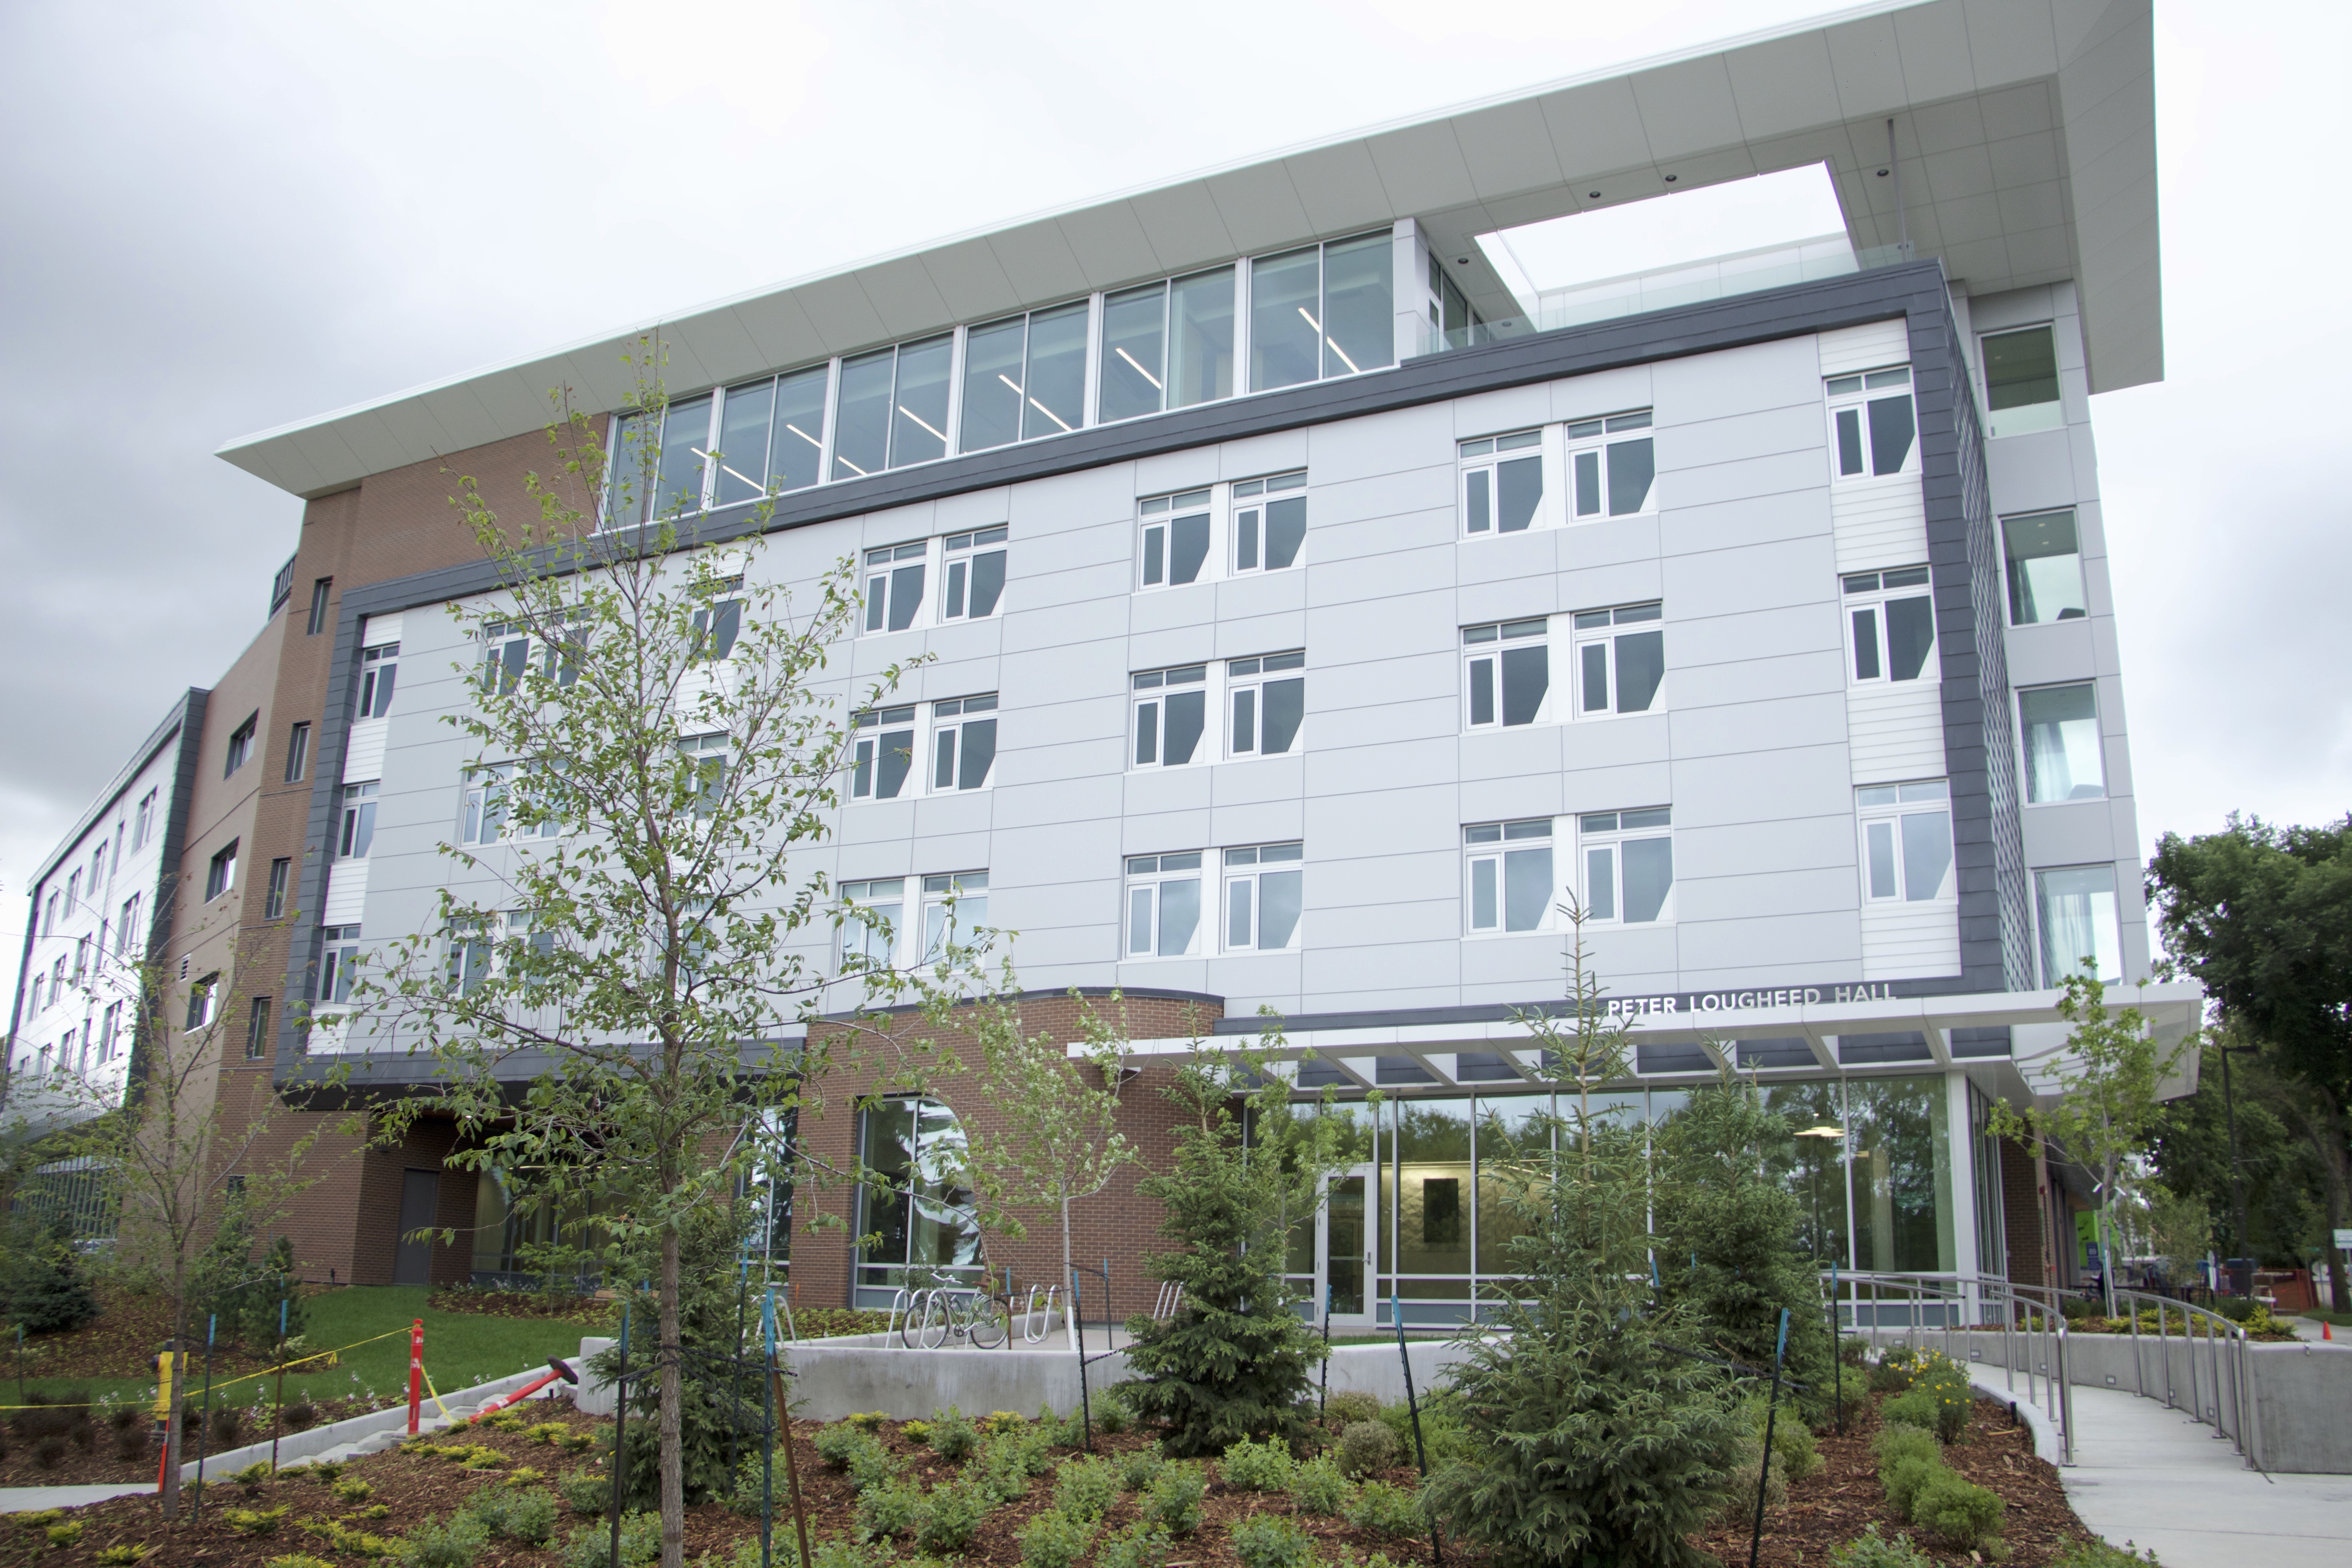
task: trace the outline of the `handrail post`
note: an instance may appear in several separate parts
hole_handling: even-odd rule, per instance
[[[2165,1405],[2168,1409],[2174,1408],[2175,1402],[2168,1336],[2168,1306],[2159,1302],[2158,1314],[2159,1355],[2165,1390]]]
[[[2070,1467],[2074,1463],[2074,1430],[2071,1378],[2067,1365],[2067,1334],[2063,1321],[2056,1328],[2057,1354],[2058,1400],[2063,1411],[2061,1422],[2062,1449],[2062,1464]]]

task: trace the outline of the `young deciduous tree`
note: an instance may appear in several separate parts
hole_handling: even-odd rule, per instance
[[[170,1303],[173,1342],[184,1352],[190,1345],[199,1255],[232,1203],[249,1224],[265,1228],[284,1215],[295,1196],[326,1173],[313,1152],[329,1125],[314,1119],[281,1148],[278,1142],[290,1110],[264,1074],[231,1080],[245,1102],[224,1107],[222,1070],[236,1027],[212,998],[195,995],[163,964],[102,962],[79,982],[99,1006],[121,1007],[119,1036],[131,1052],[126,1065],[78,1063],[44,1081],[32,1106],[17,1096],[16,1112],[37,1110],[53,1128],[37,1148],[45,1163],[71,1166],[99,1187],[116,1221],[116,1241],[103,1266],[128,1284],[157,1289]],[[184,1377],[173,1380],[161,1494],[163,1518],[178,1517],[182,1419],[187,1384]],[[261,960],[262,943],[257,938],[239,943],[226,974]]]
[[[1066,1300],[1076,1301],[1071,1206],[1105,1190],[1121,1166],[1138,1159],[1135,1150],[1116,1129],[1127,1049],[1126,1031],[1073,993],[1084,1037],[1078,1057],[1051,1033],[1026,1035],[1008,964],[1000,998],[977,1005],[967,1030],[980,1047],[992,1105],[1004,1128],[1001,1134],[974,1124],[967,1132],[972,1170],[983,1194],[998,1205],[1053,1207],[1058,1218],[1062,1246],[1062,1282]],[[1018,1222],[1006,1215],[997,1220],[998,1228],[1018,1235]],[[1123,998],[1114,993],[1106,1005],[1123,1017]],[[1076,1347],[1076,1311],[1066,1318]]]
[[[698,1211],[727,1201],[753,1171],[803,1152],[778,1148],[772,1131],[817,1106],[816,1086],[834,1065],[862,1058],[874,1083],[917,1082],[958,990],[984,990],[958,946],[913,969],[851,957],[842,973],[809,947],[883,918],[834,901],[823,875],[794,877],[793,857],[827,836],[856,736],[853,715],[896,687],[896,664],[857,693],[824,671],[858,611],[851,562],[840,561],[802,602],[763,576],[758,529],[728,544],[699,541],[681,521],[699,479],[665,517],[635,522],[678,460],[650,436],[624,441],[619,475],[604,496],[606,458],[592,422],[574,413],[550,427],[555,471],[525,481],[538,514],[519,523],[499,516],[470,477],[459,477],[457,502],[501,581],[498,592],[450,607],[475,655],[469,705],[447,717],[468,748],[468,842],[440,847],[455,875],[440,895],[436,929],[397,940],[354,992],[374,1048],[404,1048],[438,1060],[439,1090],[382,1113],[386,1137],[427,1110],[456,1119],[459,1166],[497,1166],[536,1201],[563,1210],[593,1198],[598,1229],[616,1254],[657,1257],[660,1504],[664,1568],[682,1562],[680,1237]],[[646,342],[631,430],[664,428],[659,344]],[[894,1024],[870,1009],[912,996]]]
[[[2116,1241],[2112,1208],[2127,1173],[2128,1162],[2145,1147],[2162,1113],[2158,1087],[2189,1047],[2190,1041],[2168,1050],[2158,1043],[2143,1013],[2129,1005],[2109,1016],[2095,960],[2084,959],[2082,973],[2068,976],[2059,1013],[2074,1027],[2053,1075],[2059,1089],[2052,1103],[2036,1103],[2021,1113],[2005,1101],[1994,1100],[1989,1125],[2001,1138],[2040,1140],[2089,1172],[2098,1186],[2105,1310],[2114,1316]]]

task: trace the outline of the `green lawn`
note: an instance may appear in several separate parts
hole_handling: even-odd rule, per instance
[[[433,1384],[445,1397],[467,1387],[544,1363],[551,1354],[573,1359],[583,1336],[612,1332],[575,1322],[550,1320],[516,1320],[426,1310],[425,1287],[353,1287],[310,1299],[308,1342],[313,1350],[331,1349],[390,1332],[393,1336],[342,1352],[341,1366],[312,1372],[297,1368],[285,1378],[288,1402],[301,1394],[330,1398],[372,1389],[382,1398],[398,1402],[406,1396],[409,1322],[421,1317],[425,1323],[425,1369]],[[56,1394],[87,1388],[92,1399],[110,1394],[118,1399],[146,1399],[153,1384],[151,1377],[106,1379],[26,1378],[25,1389]],[[259,1378],[235,1384],[228,1392],[240,1404],[250,1403],[257,1388],[274,1397],[274,1378]],[[16,1404],[14,1379],[0,1383],[0,1403]],[[189,1392],[201,1394],[204,1364],[198,1359]],[[0,1374],[8,1368],[0,1355]]]

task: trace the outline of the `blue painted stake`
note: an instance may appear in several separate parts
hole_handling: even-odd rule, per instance
[[[1760,1538],[1777,1414],[1777,1399],[1790,1325],[1790,1310],[1783,1307],[1780,1314],[1773,1374],[1768,1403],[1768,1422],[1759,1472],[1759,1479],[1751,1542],[1749,1568],[1756,1568],[1760,1544]]]

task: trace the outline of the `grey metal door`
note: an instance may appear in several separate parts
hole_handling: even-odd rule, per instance
[[[395,1260],[394,1284],[430,1284],[432,1244],[430,1238],[411,1237],[433,1226],[436,1214],[440,1172],[425,1170],[404,1171]]]

